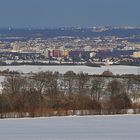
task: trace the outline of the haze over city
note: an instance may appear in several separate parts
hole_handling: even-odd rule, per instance
[[[81,27],[104,26],[135,26],[139,25],[140,21],[139,15],[140,11],[139,4],[140,6],[140,1],[138,0],[133,0],[135,1],[129,0],[23,0],[0,0],[0,20],[1,20],[0,24],[0,28],[8,27],[19,28],[43,28],[66,27]]]

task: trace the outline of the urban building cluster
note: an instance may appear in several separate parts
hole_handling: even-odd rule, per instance
[[[3,64],[34,63],[51,64],[49,63],[56,64],[84,64],[88,62],[92,63],[113,64],[129,64],[134,63],[134,65],[138,65],[136,64],[140,62],[140,43],[138,42],[130,42],[128,41],[137,38],[134,36],[125,37],[105,36],[86,37],[64,36],[58,36],[56,37],[48,37],[50,38],[39,37],[31,38],[27,39],[19,37],[4,37],[0,38],[0,63]],[[93,29],[94,31],[99,32],[105,31],[105,28],[101,28],[100,30],[97,28]]]

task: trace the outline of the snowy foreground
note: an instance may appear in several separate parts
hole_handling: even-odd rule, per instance
[[[53,71],[53,72],[57,71],[63,74],[67,72],[68,71],[75,71],[73,72],[78,73],[82,71],[82,72],[90,74],[101,74],[105,71],[109,69],[113,74],[138,74],[139,68],[135,66],[121,66],[123,65],[114,66],[116,65],[112,66],[102,66],[101,68],[99,67],[95,67],[79,66],[42,66],[34,65],[36,66],[24,65],[26,66],[23,65],[19,66],[0,66],[0,70],[4,70],[9,69],[11,71],[16,71],[25,73],[34,72],[34,73],[42,71]]]
[[[122,116],[97,116],[75,117],[56,117],[46,118],[26,119],[10,119],[0,120],[0,140],[140,140],[140,116],[138,115],[126,115]]]

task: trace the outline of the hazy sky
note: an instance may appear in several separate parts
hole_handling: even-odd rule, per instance
[[[27,27],[41,28],[56,27],[72,27],[76,26],[87,27],[95,26],[110,25],[115,26],[115,25],[119,26],[130,25],[140,25],[140,0],[0,0],[0,28],[5,27],[14,27],[18,28]]]

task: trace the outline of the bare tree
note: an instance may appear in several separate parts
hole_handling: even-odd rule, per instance
[[[69,92],[69,94],[71,94],[73,89],[74,89],[76,82],[76,75],[73,71],[69,71],[65,73],[64,76],[64,80],[68,88]]]
[[[116,80],[112,80],[108,85],[107,89],[110,93],[110,109],[115,113],[119,113],[117,112],[121,109],[125,109],[130,108],[132,104],[131,100],[126,91],[126,89],[125,85],[118,80],[114,79]]]
[[[77,74],[76,79],[79,92],[80,93],[84,93],[84,88],[89,79],[88,73],[87,75],[86,73],[84,74],[83,72],[79,72],[81,73]]]
[[[110,96],[115,96],[124,92],[125,90],[125,86],[119,81],[115,79],[113,80],[112,81],[108,83],[107,90],[108,91],[110,91],[108,92],[112,95]]]
[[[101,96],[101,94],[103,90],[105,83],[104,78],[100,77],[96,77],[92,80],[91,84],[92,82],[90,94],[92,99],[95,98],[97,100],[99,100]]]
[[[4,81],[2,83],[2,88],[3,88],[2,92],[7,94],[14,95],[22,92],[24,89],[26,85],[26,79],[23,77],[19,75],[18,77],[16,76],[12,76],[6,77]]]

